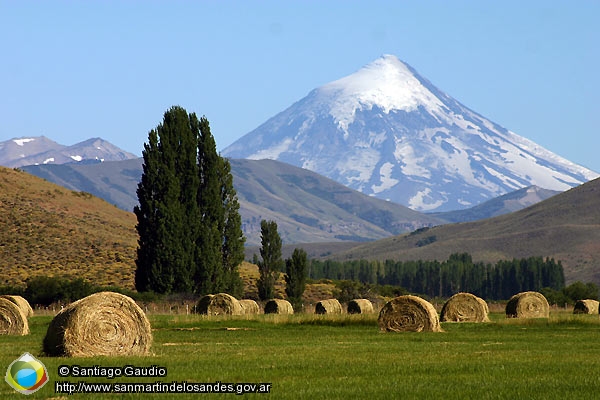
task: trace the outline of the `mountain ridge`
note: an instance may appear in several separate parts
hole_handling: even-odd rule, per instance
[[[235,187],[238,194],[244,232],[247,237],[247,244],[260,244],[260,219],[269,219],[277,221],[281,236],[285,243],[314,241],[321,242],[359,240],[358,241],[372,240],[444,222],[436,217],[422,214],[397,204],[370,197],[355,191],[310,171],[272,160],[230,160]],[[142,174],[142,158],[129,160],[89,164],[42,165],[21,167],[24,171],[73,190],[88,192],[129,211],[137,204],[136,188]]]
[[[517,211],[547,199],[562,192],[544,189],[534,185],[514,191],[490,200],[468,209],[445,212],[433,213],[428,214],[445,220],[450,223],[474,221],[493,217]]]
[[[69,146],[62,145],[44,136],[26,137],[15,138],[0,142],[0,165],[13,168],[29,165],[52,164],[63,164],[77,162],[97,162],[123,160],[137,158],[134,154],[125,151],[105,140],[101,138],[91,138]]]
[[[248,238],[247,245],[258,245],[260,241],[260,219],[277,220],[284,243],[291,243],[374,240],[428,226],[486,218],[496,215],[517,210],[557,193],[540,189],[525,189],[494,199],[470,209],[443,213],[423,214],[394,203],[364,195],[316,173],[273,160],[244,160],[232,159],[231,163],[235,186],[239,198],[244,232]],[[131,212],[137,203],[136,189],[142,173],[142,158],[127,160],[88,164],[41,165],[21,167],[27,172],[72,190],[88,192]],[[537,194],[528,194],[528,190],[534,190]]]

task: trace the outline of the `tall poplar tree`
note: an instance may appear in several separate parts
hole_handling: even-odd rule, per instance
[[[224,216],[223,205],[221,201],[220,179],[222,158],[217,154],[215,140],[211,133],[209,122],[203,117],[200,121],[200,133],[198,145],[199,187],[197,197],[202,223],[202,231],[197,240],[196,265],[198,266],[195,280],[197,293],[202,294],[215,293],[225,291],[225,285],[221,253],[221,246],[222,238],[220,228]]]
[[[259,268],[260,277],[257,283],[259,298],[263,300],[273,299],[275,293],[274,285],[284,264],[281,252],[282,242],[279,234],[277,230],[277,224],[273,221],[261,220],[261,246],[260,250],[261,260],[255,260]]]
[[[305,290],[307,275],[307,254],[303,249],[295,248],[291,257],[285,260],[286,266],[286,274],[285,278],[286,286],[285,291],[288,298],[294,309],[295,310],[301,310],[303,305],[302,296]]]
[[[183,108],[174,106],[164,114],[163,122],[150,132],[148,143],[144,145],[143,158],[143,174],[137,190],[139,204],[134,210],[138,220],[137,229],[139,234],[135,282],[138,291],[153,291],[159,293],[182,292],[195,292],[202,294],[224,291],[240,295],[241,286],[237,266],[243,259],[243,237],[238,203],[228,162],[217,153],[214,139],[207,119],[203,117],[199,120],[194,113],[188,114]],[[241,243],[241,246],[225,246],[224,243]]]
[[[185,291],[191,288],[191,278],[190,267],[192,267],[190,252],[193,248],[185,228],[188,223],[186,215],[186,205],[181,202],[183,192],[188,191],[181,179],[186,157],[186,151],[195,153],[195,147],[190,147],[189,142],[194,143],[195,134],[192,130],[189,122],[196,118],[193,114],[189,116],[185,110],[179,107],[173,107],[164,114],[163,122],[149,133],[149,142],[144,145],[143,158],[143,174],[137,190],[139,205],[133,208],[138,220],[137,228],[139,236],[136,264],[136,288],[140,291],[154,291],[158,293],[168,293],[174,291]]]
[[[238,201],[236,192],[233,185],[233,178],[229,161],[223,157],[222,161],[221,184],[221,199],[223,206],[224,216],[221,228],[222,245],[221,250],[222,260],[226,289],[229,293],[237,297],[241,297],[243,293],[243,282],[239,274],[238,267],[244,259],[244,247],[245,239],[242,233],[242,222],[239,210],[240,206]]]
[[[159,161],[157,132],[153,129],[149,134],[148,143],[144,144],[143,157],[143,173],[137,189],[139,204],[133,208],[138,220],[136,227],[139,237],[136,261],[135,286],[138,291],[150,291],[165,292],[171,290],[173,282],[173,275],[168,263],[164,263],[160,258],[163,239],[159,232],[165,231],[159,227],[164,224],[162,195],[163,191],[159,189]]]

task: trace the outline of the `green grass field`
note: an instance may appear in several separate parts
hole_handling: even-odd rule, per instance
[[[153,355],[148,357],[40,358],[47,368],[50,379],[47,385],[28,398],[60,399],[75,398],[173,398],[177,399],[198,398],[199,394],[75,394],[71,395],[55,393],[55,381],[114,383],[185,381],[199,383],[272,383],[270,394],[250,393],[243,397],[289,399],[594,399],[600,396],[600,323],[598,315],[573,315],[566,312],[553,312],[549,319],[527,320],[508,320],[500,313],[491,314],[492,322],[483,324],[465,323],[442,323],[443,333],[381,333],[377,326],[376,315],[365,316],[267,315],[223,318],[192,315],[150,315],[154,336]],[[166,368],[168,376],[157,378],[59,378],[59,365],[113,366],[122,368],[126,365],[145,366],[157,365]],[[30,319],[31,334],[25,337],[0,336],[0,365],[4,375],[10,363],[26,351],[38,357],[51,316],[36,316]],[[23,395],[15,392],[5,383],[1,383],[0,399],[23,399]],[[235,394],[213,394],[202,394],[206,398],[236,397]]]

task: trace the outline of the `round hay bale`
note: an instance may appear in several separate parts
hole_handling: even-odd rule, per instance
[[[315,314],[342,314],[342,306],[337,299],[328,299],[326,300],[322,300],[317,303],[315,307]]]
[[[261,309],[257,302],[251,299],[241,299],[243,300],[239,300],[239,302],[242,308],[242,314],[259,314],[261,313]]]
[[[575,304],[573,314],[599,314],[599,307],[600,303],[596,300],[587,299],[585,300],[578,300]]]
[[[226,293],[218,293],[220,294],[213,295],[209,294],[201,298],[198,303],[196,309],[197,313],[213,316],[222,315],[242,315],[243,311],[239,301],[234,297]]]
[[[110,292],[98,292],[72,303],[59,312],[50,323],[43,344],[43,351],[50,356],[86,357],[95,356],[117,356],[140,355],[148,354],[153,338],[150,324],[141,308],[129,297],[118,293]]]
[[[440,319],[443,322],[489,322],[489,309],[487,303],[482,299],[470,293],[463,293],[461,292],[454,295],[445,303],[442,309]]]
[[[515,295],[510,298],[506,306],[506,317],[511,318],[549,318],[549,305],[546,298],[540,293],[532,291],[528,291],[526,292],[522,292]]]
[[[442,332],[437,312],[431,303],[421,298],[410,295],[404,295],[395,298],[385,304],[379,313],[378,322],[380,329],[384,331],[403,332],[420,332],[424,331],[431,332]]]
[[[18,305],[6,298],[0,298],[0,335],[25,335],[29,334],[29,329],[27,319]]]
[[[374,309],[372,304],[370,300],[366,299],[353,299],[348,303],[347,310],[348,314],[362,314],[373,313]]]
[[[5,298],[9,300],[18,306],[26,317],[28,318],[34,315],[34,312],[31,306],[27,300],[21,296],[13,295],[2,295],[0,297]]]
[[[271,299],[265,304],[264,311],[265,314],[295,314],[291,303],[286,300],[280,299]]]

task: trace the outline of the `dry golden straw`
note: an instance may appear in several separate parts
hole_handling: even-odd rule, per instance
[[[590,299],[585,300],[578,300],[575,304],[573,314],[599,314],[599,301]]]
[[[287,300],[279,299],[271,299],[265,304],[264,311],[265,314],[295,314],[292,305]]]
[[[210,294],[205,296],[200,299],[197,305],[197,313],[213,316],[224,315],[242,315],[243,313],[242,307],[239,301],[234,297],[226,293],[221,293],[214,295]]]
[[[370,300],[366,299],[353,299],[348,303],[347,310],[348,314],[364,314],[373,313],[374,309],[372,304]]]
[[[261,309],[259,305],[254,300],[250,299],[243,299],[239,301],[239,302],[242,308],[242,314],[259,314],[261,313]]]
[[[470,293],[463,293],[461,292],[454,295],[445,303],[442,309],[440,320],[443,322],[489,322],[489,309],[487,303],[482,299]]]
[[[148,354],[152,343],[152,333],[150,324],[141,308],[130,298],[122,294],[111,292],[100,292],[89,296],[72,303],[59,312],[51,322],[43,342],[43,349],[46,354],[52,356],[84,357],[99,356],[119,356],[142,355]]]
[[[0,335],[25,335],[29,334],[29,329],[27,319],[18,305],[5,298],[0,298]]]
[[[378,321],[380,329],[384,331],[403,332],[442,332],[437,312],[431,303],[418,297],[410,295],[404,295],[395,298],[384,305],[379,314]]]
[[[518,293],[510,298],[506,306],[506,317],[511,318],[549,318],[549,305],[545,297],[541,293],[530,291]]]
[[[34,315],[34,312],[32,308],[27,300],[21,296],[13,295],[2,295],[0,297],[5,298],[9,300],[18,306],[26,317],[28,318]]]
[[[322,300],[317,303],[315,307],[315,314],[342,314],[342,307],[340,303],[337,299],[328,299],[326,300]]]

